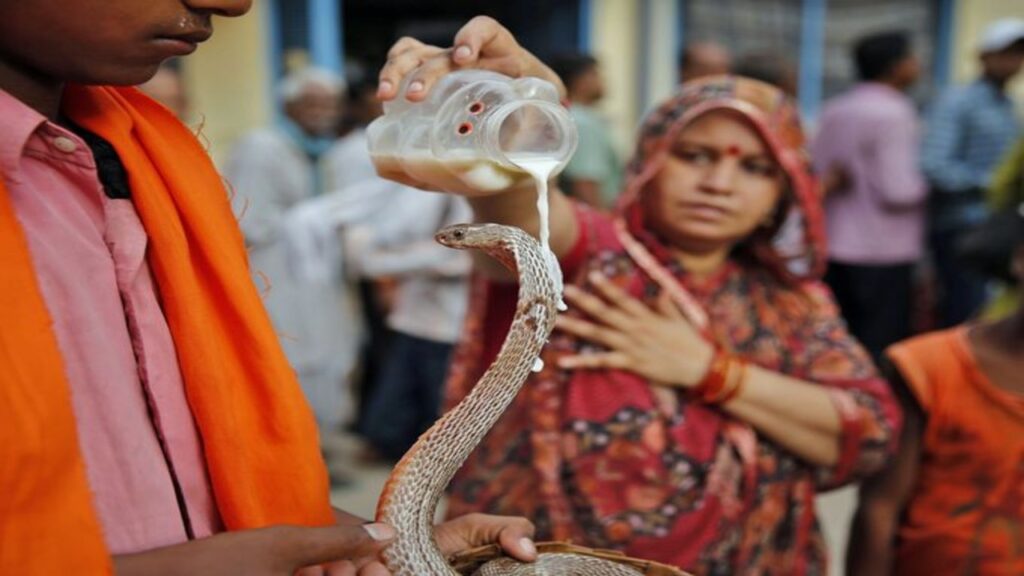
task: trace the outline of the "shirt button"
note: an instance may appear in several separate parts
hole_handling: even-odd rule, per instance
[[[68,137],[63,136],[59,136],[54,138],[52,142],[55,148],[62,152],[69,153],[76,151],[78,147],[76,143]]]

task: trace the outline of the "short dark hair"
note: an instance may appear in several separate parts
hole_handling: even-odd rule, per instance
[[[853,56],[860,79],[868,81],[880,79],[890,72],[898,63],[911,55],[911,43],[909,34],[904,31],[891,31],[868,35],[858,40],[853,48]]]
[[[551,58],[550,65],[553,71],[560,77],[566,88],[571,90],[572,85],[575,80],[598,65],[597,59],[591,55],[582,53],[564,53]]]

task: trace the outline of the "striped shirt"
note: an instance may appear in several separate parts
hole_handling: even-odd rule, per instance
[[[980,79],[968,85],[951,89],[941,96],[932,108],[922,148],[922,168],[933,189],[934,211],[933,227],[939,229],[951,229],[976,223],[983,219],[986,211],[981,190],[989,186],[993,170],[1018,137],[1020,129],[1012,101],[990,81]]]

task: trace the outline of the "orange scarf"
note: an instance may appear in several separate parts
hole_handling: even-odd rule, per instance
[[[64,112],[76,123],[112,143],[128,171],[134,204],[149,237],[149,260],[177,352],[188,399],[201,439],[218,510],[227,528],[233,530],[277,524],[327,525],[335,522],[328,498],[327,473],[318,449],[316,425],[250,276],[244,245],[222,180],[194,136],[168,112],[134,89],[69,86],[65,94]],[[37,282],[28,244],[0,178],[0,440],[0,573],[30,575],[112,573],[80,453],[68,385],[51,321]]]

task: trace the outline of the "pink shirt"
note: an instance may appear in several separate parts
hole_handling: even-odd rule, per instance
[[[186,541],[190,532],[198,538],[221,530],[198,434],[186,398],[173,342],[146,259],[147,237],[131,201],[110,199],[104,193],[90,149],[79,137],[52,122],[0,89],[0,171],[26,236],[43,297],[49,310],[70,388],[80,444],[95,504],[109,549],[115,554],[134,552]]]
[[[846,169],[852,182],[847,188],[830,194],[825,201],[830,260],[848,264],[867,265],[902,264],[916,262],[921,256],[923,249],[927,186],[919,167],[917,114],[909,97],[893,88],[877,83],[863,83],[828,102],[821,116],[818,135],[813,146],[814,163],[820,174],[837,165]]]

